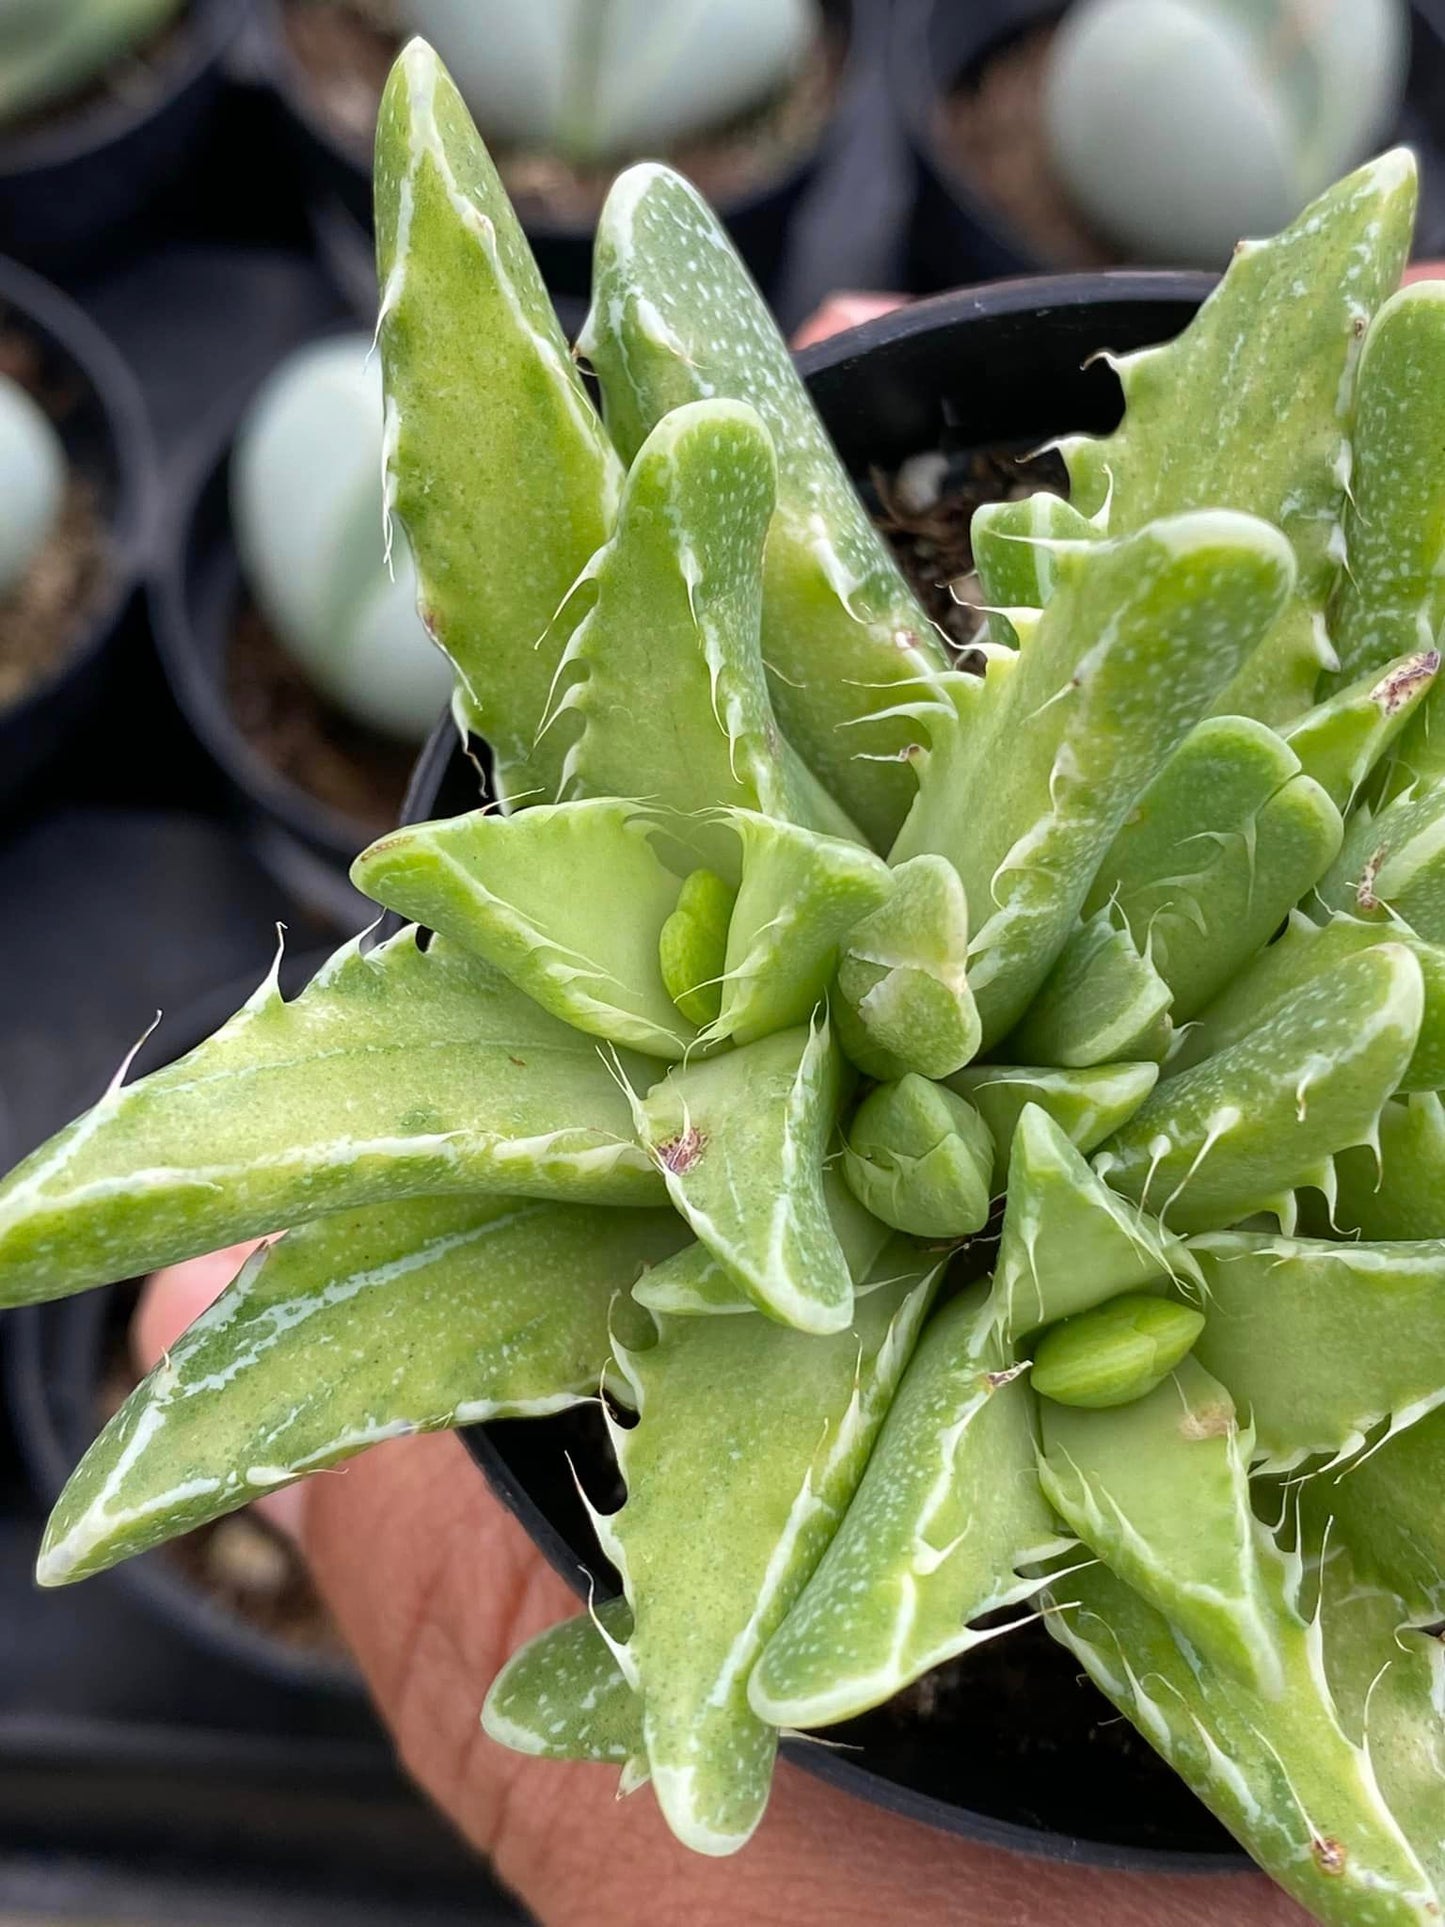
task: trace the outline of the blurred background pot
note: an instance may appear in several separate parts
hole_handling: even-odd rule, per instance
[[[895,0],[888,57],[890,90],[911,151],[916,193],[908,241],[910,285],[925,291],[998,276],[1115,266],[1125,253],[1090,227],[1071,202],[1052,159],[1046,132],[1044,94],[1054,33],[1067,9],[1056,0],[973,0],[965,7],[948,0]],[[1421,163],[1421,202],[1416,244],[1422,256],[1445,252],[1445,0],[1412,0],[1403,105],[1394,128],[1382,128],[1376,147],[1403,140],[1415,148]]]

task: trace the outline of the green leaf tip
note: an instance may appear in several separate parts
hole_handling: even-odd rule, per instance
[[[1204,1314],[1191,1306],[1161,1297],[1122,1295],[1050,1327],[1034,1344],[1031,1379],[1035,1393],[1056,1403],[1088,1409],[1106,1409],[1136,1401],[1158,1387],[1192,1349],[1205,1324]]]
[[[896,1229],[923,1239],[958,1240],[981,1229],[987,1219],[994,1146],[991,1132],[978,1111],[957,1093],[911,1072],[897,1082],[878,1086],[862,1101],[848,1128],[843,1163],[845,1180],[858,1201],[875,1216]]]

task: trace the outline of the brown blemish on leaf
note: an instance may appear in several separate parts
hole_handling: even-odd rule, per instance
[[[1375,893],[1374,883],[1386,853],[1382,846],[1374,852],[1365,863],[1356,893],[1358,907],[1363,910],[1375,910],[1381,908],[1381,902]]]
[[[985,1385],[989,1392],[994,1392],[1009,1384],[1030,1368],[1030,1361],[1022,1361],[1008,1368],[985,1372],[982,1376]]]
[[[1348,1858],[1347,1850],[1339,1840],[1329,1836],[1317,1837],[1311,1840],[1311,1854],[1321,1873],[1333,1877],[1341,1876],[1345,1871]]]
[[[1422,687],[1432,681],[1438,671],[1441,659],[1439,651],[1431,650],[1416,654],[1377,684],[1371,692],[1371,697],[1386,718],[1392,716]]]
[[[708,1139],[694,1127],[690,1127],[676,1138],[654,1145],[654,1155],[665,1169],[675,1174],[684,1174],[694,1167],[703,1154]]]
[[[1228,1435],[1234,1427],[1235,1417],[1233,1410],[1226,1402],[1216,1402],[1187,1413],[1180,1423],[1180,1435],[1191,1442],[1205,1440]]]
[[[520,1068],[526,1068],[526,1060],[509,1053],[509,1062]]]

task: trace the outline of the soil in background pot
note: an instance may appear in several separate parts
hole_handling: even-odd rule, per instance
[[[255,750],[277,773],[372,834],[381,835],[396,824],[415,758],[415,747],[384,736],[348,718],[319,694],[302,669],[283,648],[254,605],[244,598],[237,610],[229,640],[225,672],[227,701],[236,726]]]
[[[1048,58],[1057,23],[1051,22],[1034,28],[992,50],[978,70],[964,76],[938,108],[935,134],[950,162],[1027,242],[1038,258],[1060,268],[1088,269],[1120,265],[1122,257],[1075,209],[1055,171],[1047,142],[1042,103]]]
[[[782,95],[702,137],[678,145],[663,156],[692,181],[713,205],[723,207],[761,188],[809,151],[834,109],[842,67],[842,50],[832,34],[821,31],[800,74]],[[401,38],[389,0],[283,0],[283,32],[301,69],[318,115],[344,142],[369,152],[381,93]],[[546,152],[496,150],[493,157],[522,222],[585,226],[596,220],[617,167],[580,168]]]
[[[82,643],[108,583],[109,541],[107,526],[91,482],[71,466],[57,523],[20,580],[0,602],[0,711],[8,709],[58,674],[74,649]],[[0,370],[30,392],[59,429],[80,397],[76,389],[46,381],[35,341],[21,327],[0,325]]]

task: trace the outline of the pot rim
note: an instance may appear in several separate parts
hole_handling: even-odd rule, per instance
[[[902,1785],[828,1745],[790,1736],[781,1741],[781,1755],[792,1764],[854,1796],[937,1830],[1030,1858],[1117,1871],[1215,1876],[1256,1871],[1253,1861],[1237,1850],[1193,1851],[1100,1842],[997,1818]],[[1206,273],[1169,270],[1113,270],[1017,279],[940,294],[828,338],[796,357],[805,380],[854,365],[867,356],[922,334],[964,326],[976,319],[1092,306],[1100,302],[1203,302],[1217,278]],[[489,1426],[466,1427],[459,1434],[496,1498],[517,1519],[542,1554],[580,1598],[595,1592],[581,1559],[521,1483],[491,1437]],[[447,770],[464,751],[450,716],[442,716],[419,757],[403,808],[402,823],[417,822],[430,813]],[[401,927],[401,919],[388,915],[378,927],[382,937]]]
[[[161,85],[139,100],[105,99],[64,114],[57,122],[20,135],[0,136],[0,181],[13,191],[22,191],[26,177],[69,164],[112,146],[155,117],[190,88],[228,53],[250,23],[253,0],[192,0],[181,47],[158,69]]]
[[[106,564],[107,580],[81,636],[15,704],[0,709],[0,720],[11,727],[90,665],[112,639],[145,576],[160,500],[159,460],[147,411],[136,377],[108,337],[69,296],[31,269],[0,256],[0,309],[12,309],[22,333],[28,327],[43,343],[59,349],[81,373],[100,408],[115,465],[115,501],[105,520],[109,549]]]

